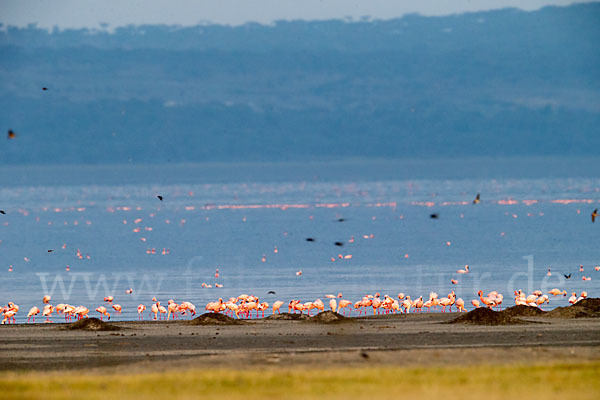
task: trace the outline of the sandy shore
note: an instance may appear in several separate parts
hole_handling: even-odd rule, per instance
[[[4,325],[0,327],[0,370],[122,369],[129,371],[162,369],[166,367],[195,367],[308,366],[328,367],[372,364],[383,365],[461,365],[493,363],[600,360],[600,318],[557,319],[535,317],[525,318],[530,324],[523,325],[485,326],[465,324],[446,324],[458,315],[451,313],[396,315],[356,318],[340,323],[318,323],[306,321],[272,320],[252,320],[239,325],[196,326],[183,321],[171,322],[115,322],[121,330],[100,332],[65,330],[65,324]]]

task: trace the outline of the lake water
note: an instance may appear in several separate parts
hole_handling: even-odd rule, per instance
[[[593,224],[589,214],[600,205],[600,170],[594,160],[501,160],[381,162],[316,163],[308,165],[249,165],[66,167],[2,167],[0,198],[5,215],[0,215],[0,303],[15,302],[22,308],[16,320],[23,323],[28,309],[34,305],[41,308],[43,295],[50,294],[53,302],[87,306],[92,311],[110,294],[125,310],[113,320],[137,320],[136,305],[143,303],[150,306],[153,295],[161,300],[190,301],[202,310],[207,302],[244,293],[258,295],[264,301],[297,299],[311,301],[326,294],[342,292],[345,298],[356,302],[362,295],[378,292],[396,297],[400,291],[415,297],[435,291],[444,296],[453,290],[469,304],[479,289],[504,293],[506,306],[512,305],[512,291],[557,288],[600,296],[600,273],[593,268],[600,264],[600,220]],[[556,297],[547,308],[567,305],[567,298]],[[468,263],[471,272],[464,276],[454,272]],[[481,194],[481,204],[471,204],[477,192]],[[217,267],[221,277],[213,276]],[[572,274],[568,281],[562,274]]]

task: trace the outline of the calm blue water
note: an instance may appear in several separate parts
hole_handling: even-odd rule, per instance
[[[191,301],[202,309],[207,302],[244,293],[259,295],[263,301],[299,299],[309,302],[326,294],[342,292],[345,298],[355,301],[367,293],[379,292],[396,296],[400,291],[415,297],[434,291],[444,295],[453,290],[469,303],[479,289],[504,293],[506,306],[512,305],[512,291],[557,288],[600,296],[600,273],[593,268],[600,264],[600,221],[592,225],[589,214],[600,205],[600,179],[580,165],[570,173],[534,165],[528,170],[521,161],[518,171],[495,163],[482,178],[478,164],[447,170],[423,162],[412,180],[410,171],[389,171],[408,166],[395,164],[296,167],[281,171],[277,166],[200,168],[178,167],[173,169],[105,167],[100,168],[4,169],[0,191],[1,207],[8,214],[0,216],[0,303],[15,302],[22,307],[16,321],[23,322],[28,309],[50,293],[53,303],[81,304],[93,311],[108,294],[125,309],[122,315],[113,314],[113,320],[137,319],[136,306],[141,303],[150,306],[153,295],[162,300]],[[549,308],[567,304],[567,298],[552,298]],[[470,264],[471,274],[457,275],[456,270]],[[479,205],[470,204],[478,191],[483,199]],[[571,280],[565,280],[562,273],[572,273]],[[134,288],[134,294],[124,294],[127,288]],[[212,284],[213,288],[201,288],[202,283]],[[582,276],[592,276],[592,281],[583,281]],[[440,214],[438,219],[430,219],[432,213]],[[217,267],[221,277],[213,277]],[[225,287],[214,288],[216,281]]]

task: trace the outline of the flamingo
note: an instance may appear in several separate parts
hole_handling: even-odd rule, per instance
[[[4,311],[3,316],[2,324],[5,324],[7,320],[10,325],[12,318],[14,324],[16,322],[15,319],[16,311],[9,309],[8,309]]]
[[[578,300],[577,295],[575,292],[572,292],[572,294],[568,301],[569,301],[570,304],[575,304],[577,301]]]
[[[122,306],[118,304],[114,304],[113,306],[112,304],[112,307],[116,312],[120,314],[122,311]]]
[[[173,301],[174,302],[169,302],[168,307],[167,321],[170,317],[172,313],[174,321],[176,318],[176,314],[178,307],[178,305]]]
[[[433,307],[433,302],[430,298],[430,300],[428,300],[423,303],[423,307],[426,307],[428,310],[429,313],[431,309],[432,305]]]
[[[403,307],[405,311],[403,312],[408,313],[409,313],[410,309],[412,305],[412,303],[410,300],[410,296],[406,296],[406,297],[402,303],[402,307]]]
[[[74,312],[77,316],[77,319],[86,318],[90,310],[83,306],[77,306],[79,307],[75,307]]]
[[[462,274],[468,274],[469,272],[469,265],[465,265],[464,269],[460,269],[456,271],[457,273]]]
[[[66,304],[64,307],[65,321],[71,321],[72,317],[74,314],[76,307]]]
[[[451,299],[449,298],[443,298],[440,300],[440,304],[442,307],[442,312],[444,312],[446,311],[446,307],[451,305]]]
[[[257,317],[258,315],[258,311],[260,311],[262,312],[262,316],[264,319],[264,311],[268,309],[269,305],[267,302],[261,302],[263,303],[259,303],[257,307]]]
[[[42,312],[42,316],[48,317],[47,318],[46,322],[47,322],[51,321],[49,319],[54,310],[53,306],[49,304],[45,305]]]
[[[535,302],[536,302],[537,306],[540,307],[545,303],[549,303],[549,298],[547,295],[543,295],[539,297],[538,297]]]
[[[414,303],[413,306],[414,307],[416,311],[420,313],[422,308],[424,305],[423,297],[421,295]]]
[[[564,298],[567,294],[566,290],[561,291],[557,288],[554,288],[548,292],[550,294],[554,296],[558,296],[562,294]]]
[[[352,301],[342,299],[339,301],[338,312],[343,308],[344,308],[344,316],[345,314],[345,310],[348,306],[352,305]],[[351,314],[351,309],[350,312]]]
[[[143,320],[143,313],[146,309],[146,306],[142,304],[139,304],[137,308],[138,316],[138,320]]]
[[[48,304],[50,302],[51,298],[51,296],[47,295],[45,295],[42,300],[44,304]]]
[[[336,312],[337,307],[337,303],[335,299],[331,299],[329,302],[330,309],[334,312]]]
[[[460,312],[466,311],[464,306],[465,304],[463,299],[462,298],[458,298],[455,303],[458,310]]]
[[[377,296],[372,300],[372,304],[373,312],[374,315],[379,312],[379,308],[381,307],[382,303],[381,299]]]
[[[223,299],[221,298],[220,297],[218,302],[210,302],[205,306],[205,310],[218,313],[221,309],[221,305],[223,304]]]
[[[295,307],[294,307],[297,300],[291,300],[288,305],[288,313],[292,313],[292,310],[295,314]]]
[[[156,304],[152,304],[151,309],[151,313],[154,314],[154,320],[157,320],[157,316],[159,312],[158,305],[158,303],[154,303]],[[139,306],[138,309],[139,311]]]
[[[280,313],[280,308],[284,303],[285,302],[281,301],[278,300],[273,303],[272,310],[272,312],[274,315],[276,311],[279,315]]]
[[[304,309],[304,305],[298,300],[297,299],[294,305],[294,309],[300,311],[301,315],[303,313]]]
[[[527,295],[525,302],[526,300],[527,305],[531,306],[535,306],[536,305],[536,301],[538,297],[537,295],[533,294],[528,296]]]
[[[471,304],[476,308],[480,308],[480,302],[477,300],[471,300]]]
[[[195,316],[196,314],[196,308],[194,304],[186,301],[187,302],[182,302],[182,305],[185,305],[187,309],[191,316]]]
[[[324,310],[325,305],[324,304],[320,299],[316,299],[313,303],[314,307],[318,309],[321,312],[325,311]]]
[[[490,309],[493,303],[489,298],[490,297],[483,297],[483,293],[480,289],[478,292],[478,295],[480,298],[481,303],[485,304]]]
[[[107,316],[108,318],[106,319],[110,320],[110,315],[107,310],[106,307],[102,306],[100,306],[96,308],[95,311],[99,312],[101,315],[101,320],[103,320],[103,316]]]
[[[167,314],[167,310],[164,306],[160,305],[158,305],[158,310],[162,318],[163,314]]]

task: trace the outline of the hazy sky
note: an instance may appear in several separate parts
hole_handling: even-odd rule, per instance
[[[63,28],[98,27],[100,23],[108,23],[111,28],[131,24],[163,24],[188,26],[207,22],[236,25],[251,21],[265,23],[283,19],[339,19],[349,17],[356,19],[367,16],[377,19],[388,19],[402,16],[408,13],[419,13],[425,15],[441,15],[511,7],[532,10],[548,5],[567,5],[572,3],[591,2],[591,0],[418,0],[411,1],[399,0],[213,0],[174,0],[168,1],[152,0],[0,0],[0,22],[6,25],[24,26],[33,22],[44,28],[58,27]]]

